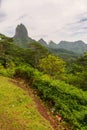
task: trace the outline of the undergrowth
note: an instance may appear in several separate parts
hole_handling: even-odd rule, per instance
[[[30,67],[25,65],[26,66],[20,66],[17,68],[16,68],[14,76],[20,77],[26,80],[33,88],[37,90],[38,94],[41,98],[41,99],[45,101],[53,112],[55,114],[60,114],[65,121],[69,123],[70,127],[70,129],[77,130],[86,130],[87,128],[87,92],[85,92],[75,87],[65,83],[65,82],[57,80],[53,80],[46,75],[44,75],[36,70]]]

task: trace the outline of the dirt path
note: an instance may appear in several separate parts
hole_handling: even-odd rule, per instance
[[[52,116],[52,115],[46,106],[44,106],[44,105],[38,96],[37,96],[35,91],[29,87],[27,85],[23,80],[19,79],[13,80],[14,79],[10,80],[11,82],[15,84],[19,87],[23,89],[23,90],[28,92],[29,96],[31,96],[36,105],[37,108],[39,112],[45,119],[49,121],[51,125],[54,129],[55,130],[67,130],[65,129],[64,129],[56,119],[56,118]]]

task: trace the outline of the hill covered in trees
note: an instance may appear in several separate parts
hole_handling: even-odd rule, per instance
[[[33,40],[27,44],[26,43],[26,48],[23,42],[19,46],[19,41],[14,42],[14,38],[10,38],[5,36],[5,35],[0,34],[0,75],[7,77],[24,80],[27,84],[27,87],[29,87],[33,90],[35,91],[35,92],[49,109],[54,119],[58,116],[60,116],[62,120],[59,123],[57,119],[58,124],[62,126],[61,130],[63,128],[70,130],[86,130],[87,128],[87,78],[86,80],[87,74],[87,54],[85,51],[84,55],[77,57],[76,56],[74,60],[66,60],[66,58],[70,58],[66,55],[63,59],[61,55],[63,55],[65,51],[68,53],[68,51],[64,49],[62,51],[60,48],[60,55],[56,55],[55,49],[49,50],[49,47],[45,46],[43,46],[39,43],[37,41]],[[18,38],[22,38],[19,30],[17,37],[18,35]],[[74,53],[69,51],[71,57],[71,59]],[[20,102],[20,98],[16,99],[15,100],[19,102]],[[1,100],[3,105],[3,98],[1,98]],[[12,112],[16,112],[12,108]],[[19,93],[21,93],[21,90],[18,90]],[[48,124],[47,128],[49,126],[51,130],[51,127]],[[26,115],[24,119],[26,122]],[[12,93],[12,98],[14,94],[15,93]],[[20,107],[23,107],[25,110],[24,105]],[[13,117],[13,121],[15,118],[17,117]],[[23,35],[27,34],[27,30],[25,34]],[[4,86],[4,81],[2,85]],[[7,87],[9,86],[8,82]],[[21,130],[21,126],[20,125],[20,130]],[[29,107],[28,110],[30,111]],[[7,90],[6,93],[8,93]],[[8,103],[7,106],[8,108]],[[10,109],[9,107],[8,110]],[[28,121],[27,124],[28,126]]]
[[[48,46],[48,48],[54,49],[58,50],[56,49],[62,49],[68,51],[70,51],[76,54],[82,54],[87,51],[87,44],[84,42],[80,40],[73,42],[65,41],[61,41],[58,43],[54,43],[56,42],[51,41],[47,44],[43,39],[41,41],[41,38],[38,42],[42,45],[44,46]]]

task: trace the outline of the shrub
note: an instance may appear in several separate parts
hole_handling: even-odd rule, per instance
[[[87,107],[87,92],[85,92],[75,87],[65,83],[65,82],[57,80],[53,80],[51,79],[46,75],[44,75],[36,70],[28,66],[21,66],[16,69],[15,74],[16,75],[25,79],[32,84],[32,87],[36,89],[38,93],[38,94],[41,98],[43,100],[48,104],[51,110],[54,110],[54,114],[55,114],[59,113],[63,118],[66,122],[67,122],[72,126],[74,130],[76,129],[80,129],[84,127],[85,129],[87,126],[86,122],[85,124],[86,119]]]

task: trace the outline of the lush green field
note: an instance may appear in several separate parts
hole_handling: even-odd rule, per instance
[[[15,85],[8,80],[10,79],[0,76],[0,130],[52,130],[52,129],[48,121],[47,121],[41,116],[36,107],[34,102],[33,102],[31,97],[29,97],[29,95],[20,88],[19,88]]]

